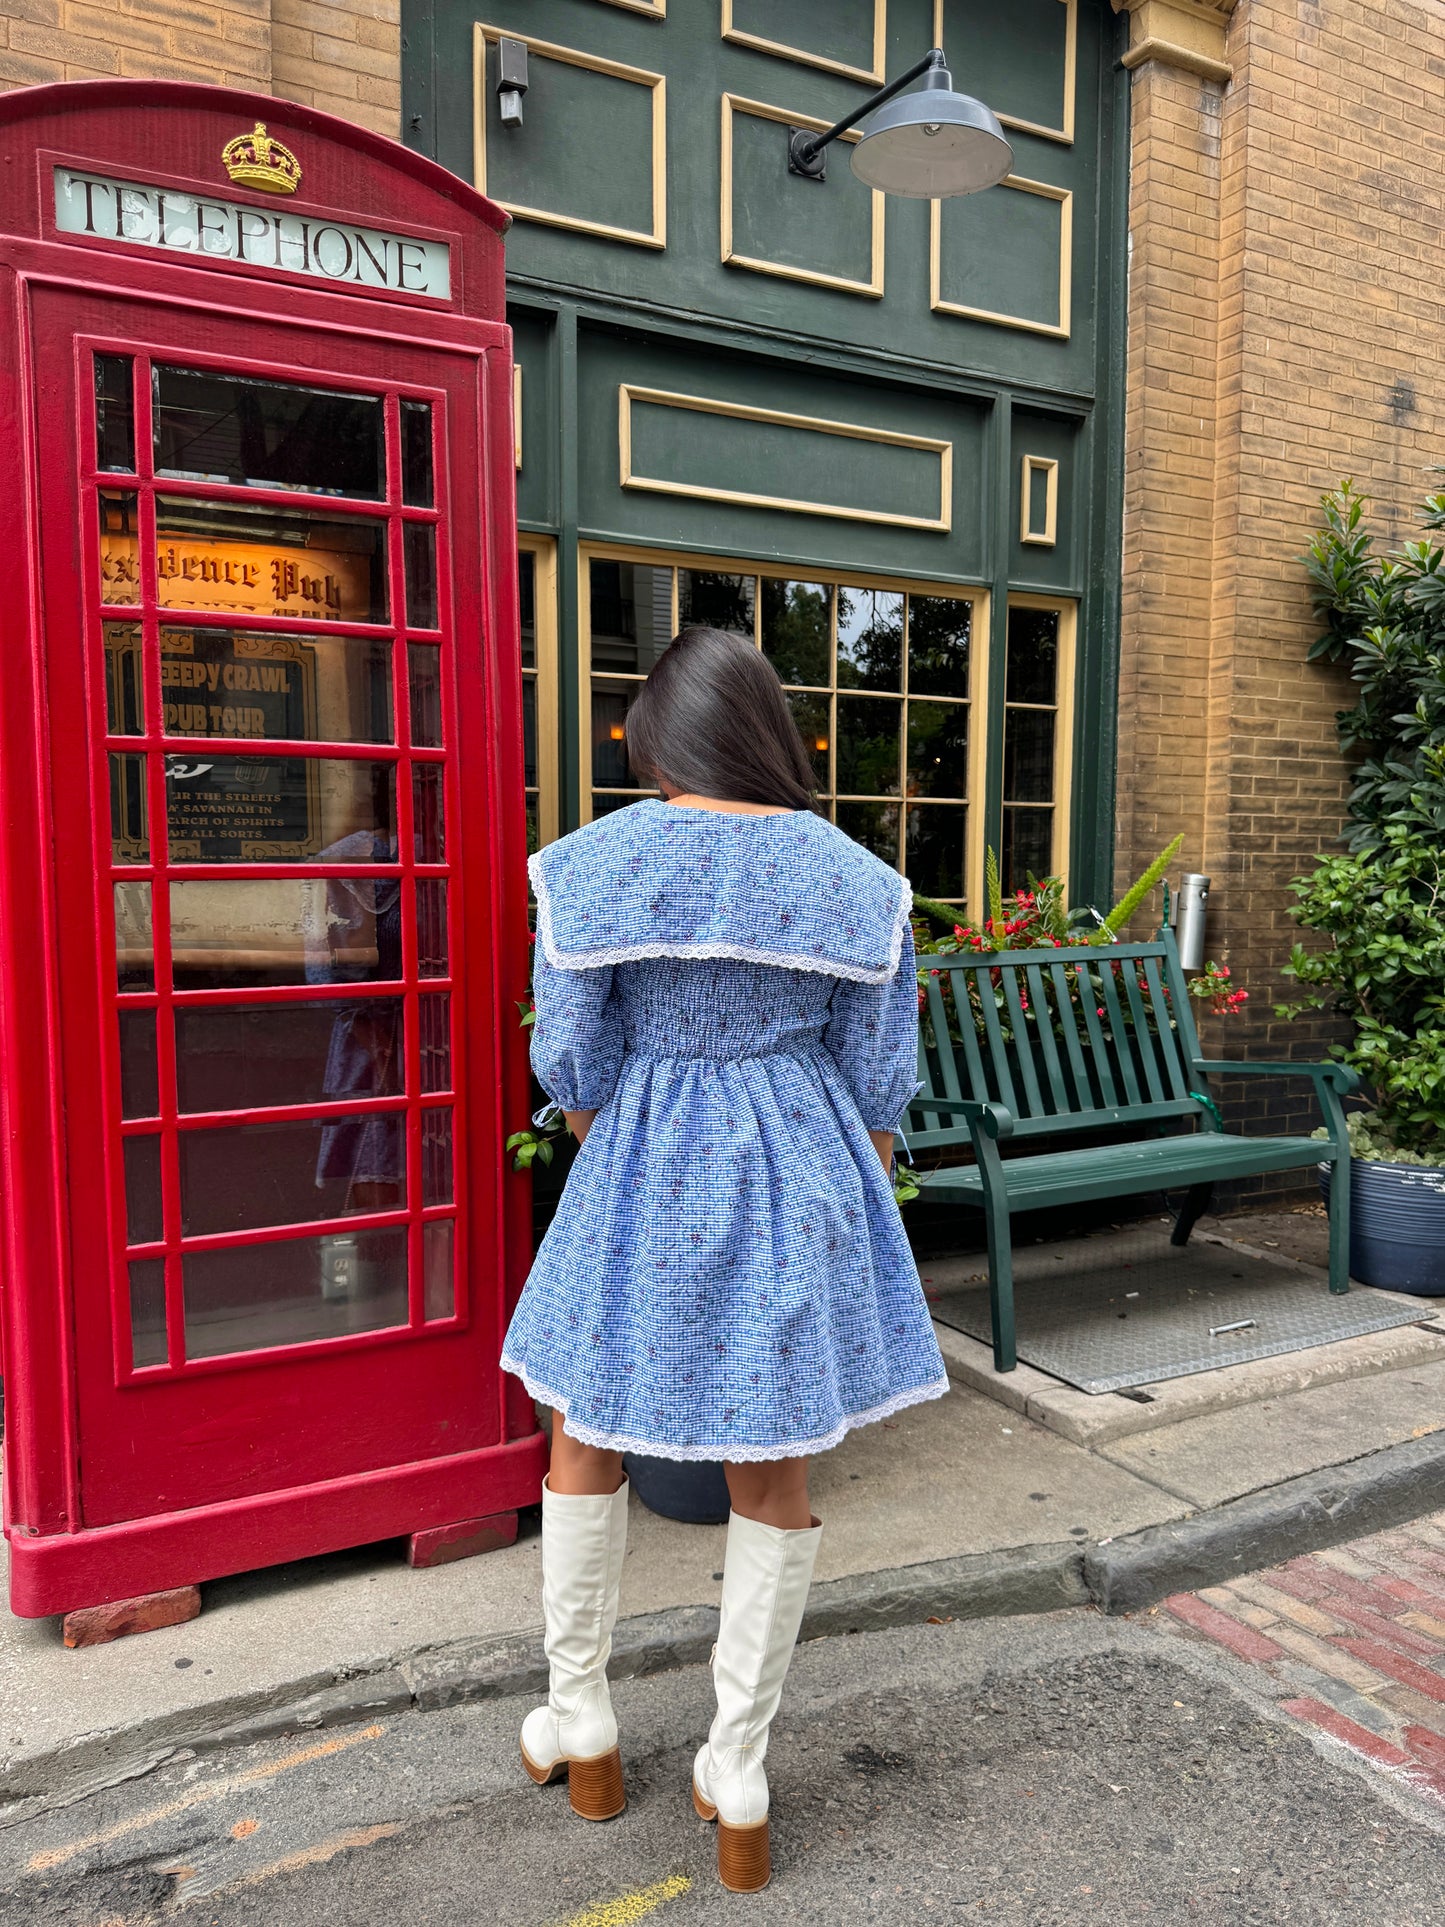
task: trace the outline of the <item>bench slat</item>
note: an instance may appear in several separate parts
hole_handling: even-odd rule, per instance
[[[1159,1018],[1158,1033],[1159,1054],[1169,1083],[1169,1095],[1181,1099],[1189,1094],[1178,1033],[1171,1026],[1174,1015],[1170,999],[1166,993],[1157,958],[1148,957],[1142,960],[1153,1008]]]
[[[1004,1159],[1001,1169],[1011,1211],[1208,1182],[1272,1170],[1305,1168],[1319,1162],[1322,1144],[1309,1138],[1245,1138],[1200,1131],[1187,1136]],[[929,1196],[982,1205],[982,1178],[976,1167],[963,1166],[919,1175],[922,1190]]]
[[[1038,1118],[1047,1114],[1047,1107],[1044,1103],[1034,1061],[1033,1040],[1019,985],[1019,970],[1015,967],[1005,966],[1000,973],[1015,1043],[1015,1058],[1024,1088],[1028,1117]]]
[[[1119,970],[1127,966],[1117,964],[1113,958],[1105,958],[1100,968],[1104,1002],[1108,1015],[1109,1028],[1115,1042],[1117,1066],[1124,1085],[1126,1102],[1136,1105],[1144,1101],[1139,1084],[1118,991],[1117,976]]]
[[[996,1006],[992,982],[987,976],[981,976],[979,982],[980,1001],[995,1081],[994,1088],[987,1091],[991,1097],[996,1092],[998,1097],[1016,1117],[1023,1114],[1016,1095]],[[961,1029],[966,1033],[968,1026],[961,1023]]]
[[[1081,983],[1081,1002],[1090,1044],[1094,1073],[1103,1101],[1110,1106],[1118,1106],[1119,1099],[1103,1034],[1098,1000],[1103,989],[1096,989],[1095,965],[1091,964],[1080,965]]]
[[[1137,964],[1131,964],[1121,969],[1121,974],[1134,1023],[1131,1039],[1123,1040],[1125,1049],[1131,1040],[1134,1045],[1133,1052],[1144,1075],[1151,1100],[1156,1102],[1163,1101],[1165,1095],[1149,1023],[1150,1014],[1138,983]]]
[[[1072,1108],[1070,1098],[1054,1033],[1054,1014],[1051,1010],[1042,967],[1030,963],[1023,968],[1030,1004],[1035,1017],[1034,1030],[1043,1061],[1043,1069],[1049,1084],[1052,1111],[1058,1113]]]
[[[1074,1109],[1088,1109],[1096,1102],[1095,1095],[1090,1083],[1078,1027],[1078,1020],[1065,965],[1053,964],[1048,967],[1055,994],[1056,1005],[1074,1085]],[[1080,1003],[1087,997],[1087,986],[1080,986]]]

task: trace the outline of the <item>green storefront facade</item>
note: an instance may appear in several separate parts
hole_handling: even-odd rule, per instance
[[[705,621],[746,634],[769,654],[789,691],[831,815],[930,894],[977,906],[986,846],[1002,852],[1006,881],[1066,870],[1076,901],[1107,893],[1113,854],[1129,78],[1118,66],[1124,31],[1107,0],[571,0],[437,0],[402,7],[405,136],[512,210],[508,281],[518,363],[517,466],[533,838],[547,839],[636,796],[620,740],[627,699],[680,622]],[[821,185],[786,172],[787,127],[827,125],[937,42],[947,49],[956,85],[989,101],[1015,149],[1010,179],[980,195],[943,203],[885,200],[853,177],[840,142]],[[500,37],[528,42],[528,85],[521,127],[503,123],[495,88]]]

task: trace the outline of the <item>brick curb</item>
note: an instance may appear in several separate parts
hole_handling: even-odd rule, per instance
[[[1424,1516],[1445,1503],[1444,1431],[1280,1484],[1179,1521],[1093,1544],[1067,1541],[968,1555],[824,1582],[814,1588],[801,1633],[806,1639],[869,1631],[920,1621],[1034,1614],[1089,1604],[1114,1615]],[[454,1642],[404,1655],[350,1677],[314,1676],[248,1698],[241,1696],[76,1739],[41,1753],[0,1761],[0,1824],[26,1805],[152,1771],[179,1749],[209,1750],[471,1700],[509,1697],[542,1689],[546,1675],[539,1633]],[[693,1606],[620,1620],[614,1637],[613,1678],[638,1677],[706,1660],[717,1630],[717,1609]]]

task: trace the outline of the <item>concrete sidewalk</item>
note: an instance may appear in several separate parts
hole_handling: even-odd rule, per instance
[[[1439,1506],[1416,1498],[1445,1420],[1445,1344],[1433,1329],[1433,1302],[1420,1300],[1421,1324],[1358,1342],[1351,1360],[1320,1361],[1332,1347],[1176,1382],[1144,1407],[1123,1395],[1091,1400],[1099,1425],[1060,1425],[1058,1409],[1032,1415],[1042,1375],[1025,1369],[996,1381],[983,1346],[939,1329],[955,1382],[952,1395],[854,1435],[815,1465],[816,1506],[827,1521],[818,1567],[817,1631],[954,1613],[1036,1610],[1090,1599],[1129,1601],[1192,1582],[1190,1559],[1208,1575],[1220,1542],[1251,1545],[1261,1563],[1328,1541],[1336,1515],[1363,1531]],[[99,1647],[66,1651],[57,1622],[0,1618],[0,1815],[146,1769],[182,1750],[253,1734],[363,1719],[383,1708],[517,1690],[540,1670],[536,1519],[529,1517],[516,1547],[429,1571],[410,1570],[396,1542],[207,1584],[198,1621]],[[718,1591],[725,1530],[674,1525],[633,1503],[618,1648],[629,1671],[644,1671],[706,1652]],[[1345,1502],[1308,1486],[1310,1477],[1346,1465],[1350,1492]],[[1047,1380],[1056,1401],[1086,1397]],[[1119,1573],[1095,1583],[1101,1560]]]

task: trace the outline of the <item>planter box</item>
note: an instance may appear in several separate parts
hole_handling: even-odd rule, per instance
[[[1350,1276],[1372,1287],[1425,1296],[1445,1296],[1445,1169],[1354,1159],[1352,1163]],[[1318,1166],[1321,1191],[1328,1205],[1330,1190],[1330,1166]]]

